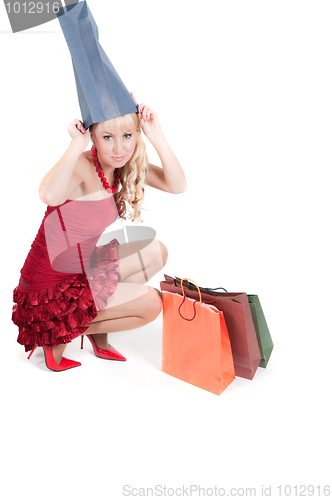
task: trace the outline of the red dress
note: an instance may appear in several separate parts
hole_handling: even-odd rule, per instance
[[[120,276],[116,269],[120,263],[117,250],[118,242],[115,238],[107,244],[97,247],[96,244],[104,230],[118,218],[118,210],[116,196],[94,201],[70,200],[58,206],[48,206],[39,230],[23,266],[19,285],[14,289],[13,296],[14,302],[12,320],[19,328],[18,342],[24,346],[27,352],[36,345],[41,346],[45,345],[52,346],[69,342],[84,332],[100,310],[104,308],[108,299],[114,292]]]

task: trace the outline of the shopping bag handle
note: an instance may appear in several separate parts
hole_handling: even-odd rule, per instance
[[[213,291],[221,289],[222,290],[227,293],[227,290],[226,289],[222,287],[213,288],[203,287],[199,287],[203,290],[206,290]],[[180,279],[179,277],[175,276],[175,279]],[[189,282],[189,284],[193,284],[190,282]],[[191,281],[193,280],[189,280]]]
[[[202,304],[202,301],[200,289],[198,285],[194,281],[190,279],[191,282],[197,287],[199,295],[200,300],[200,304]],[[184,291],[183,285],[183,281],[186,280],[187,280],[188,282],[189,278],[182,278],[181,281],[181,286],[183,295],[185,296]]]
[[[178,309],[178,311],[180,315],[184,320],[191,321],[195,318],[196,314],[196,312],[195,303],[199,301],[194,301],[193,305],[194,309],[194,316],[190,319],[186,318],[181,314],[180,309],[183,304],[185,300],[185,294],[183,286],[183,282],[184,280],[188,280],[190,279],[188,278],[182,278],[181,281],[181,286],[183,295],[183,299]],[[193,284],[194,283],[198,290],[200,301],[200,306],[202,303],[201,293],[197,284],[192,280],[190,280]]]

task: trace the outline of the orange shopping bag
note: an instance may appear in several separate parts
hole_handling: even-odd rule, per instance
[[[188,277],[181,280],[182,295],[162,290],[163,302],[163,330],[162,353],[162,371],[168,374],[194,385],[218,395],[235,379],[234,367],[230,342],[223,313],[213,306],[202,302],[201,294],[199,288],[193,280],[199,292],[199,301],[191,299],[185,295],[182,282]]]

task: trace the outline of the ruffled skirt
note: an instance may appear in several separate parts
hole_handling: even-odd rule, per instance
[[[95,248],[91,256],[89,269],[82,273],[72,276],[58,284],[41,290],[33,291],[26,291],[20,285],[15,288],[13,294],[14,305],[12,315],[12,320],[19,328],[18,343],[25,345],[25,351],[29,351],[35,346],[54,346],[69,342],[83,333],[88,327],[90,322],[96,318],[98,311],[104,309],[110,296],[114,293],[117,284],[121,277],[116,270],[119,264],[119,259],[117,249],[118,241],[113,239],[110,243]]]

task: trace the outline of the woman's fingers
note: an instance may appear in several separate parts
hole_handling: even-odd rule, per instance
[[[83,125],[83,124],[80,120],[76,120],[76,127],[80,132],[85,133],[86,131],[86,130]]]
[[[139,106],[139,111],[141,114],[141,115],[144,120],[145,121],[150,119],[151,115],[153,112],[148,106],[143,103],[142,102]]]
[[[82,144],[87,145],[90,139],[89,133],[88,132],[84,127],[82,121],[75,119],[70,124],[67,128],[69,134],[73,140],[82,142]]]
[[[144,121],[150,120],[151,114],[153,112],[148,106],[143,103],[139,104],[136,98],[132,92],[130,92],[131,95],[133,99],[138,107],[138,111]]]
[[[86,133],[86,129],[84,128],[83,124],[80,120],[77,119],[73,120],[67,128],[68,128],[68,131],[73,131],[71,132],[75,133],[75,129],[84,134]]]

